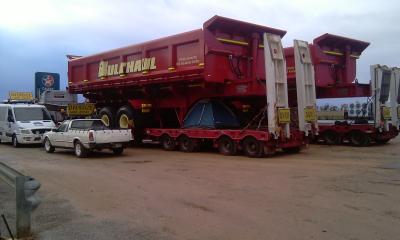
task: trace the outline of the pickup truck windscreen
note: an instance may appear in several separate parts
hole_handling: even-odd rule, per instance
[[[19,108],[14,108],[14,112],[16,120],[17,121],[36,121],[47,120],[51,120],[51,117],[47,110],[44,108],[40,108],[36,107],[32,108],[26,107],[17,107]]]
[[[110,129],[106,127],[101,120],[81,120],[77,121],[73,121],[70,128],[72,130],[106,130]]]

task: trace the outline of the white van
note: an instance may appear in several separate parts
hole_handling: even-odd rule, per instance
[[[13,146],[17,147],[21,144],[33,144],[42,143],[42,137],[44,133],[51,130],[55,125],[49,113],[45,107],[40,105],[21,103],[17,103],[13,104],[0,104],[0,142],[12,142]]]

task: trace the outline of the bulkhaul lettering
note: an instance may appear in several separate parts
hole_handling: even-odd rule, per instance
[[[135,60],[127,62],[122,62],[118,64],[108,64],[108,61],[100,61],[99,66],[98,77],[102,77],[118,75],[132,73],[147,71],[156,69],[155,61],[155,57],[151,57],[153,58],[145,58],[137,60]]]

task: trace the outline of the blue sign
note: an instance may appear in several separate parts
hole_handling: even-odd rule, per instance
[[[40,72],[36,72],[35,75],[35,98],[39,98],[44,91],[49,90],[60,90],[60,75],[57,73]]]

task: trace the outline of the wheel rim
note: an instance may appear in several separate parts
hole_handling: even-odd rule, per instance
[[[186,151],[192,151],[192,149],[190,149],[191,141],[188,137],[185,137],[181,138],[179,142],[181,150]]]
[[[368,136],[365,135],[361,133],[354,133],[352,137],[352,143],[355,145],[367,145],[368,143]]]
[[[101,119],[106,126],[109,127],[110,125],[110,120],[108,116],[106,115],[102,115]]]
[[[120,119],[119,117],[119,122],[120,128],[122,128],[126,129],[130,127],[131,126],[133,126],[133,120],[130,120],[128,116],[125,114],[121,114]]]
[[[338,142],[337,137],[334,133],[326,133],[324,139],[327,144],[336,144]]]
[[[49,140],[46,140],[45,143],[45,148],[48,152],[50,149],[50,145]]]
[[[259,144],[253,140],[252,140],[248,142],[246,147],[248,152],[250,153],[248,154],[252,154],[252,155],[257,153],[259,150]]]
[[[77,155],[81,155],[81,148],[80,144],[76,144],[75,149],[75,151]]]
[[[169,147],[171,145],[172,139],[169,137],[164,137],[163,141],[164,145],[164,146]]]
[[[232,145],[230,141],[228,140],[222,140],[221,142],[221,146],[223,150],[227,152],[230,151],[231,151]]]
[[[236,153],[236,145],[234,141],[228,137],[223,137],[225,138],[221,138],[218,143],[218,147],[220,152],[221,153],[225,155],[235,155]]]
[[[353,144],[358,145],[360,145],[362,140],[360,136],[358,134],[354,134],[352,140]]]
[[[186,148],[188,148],[189,143],[189,139],[184,139],[183,142],[183,146]]]

